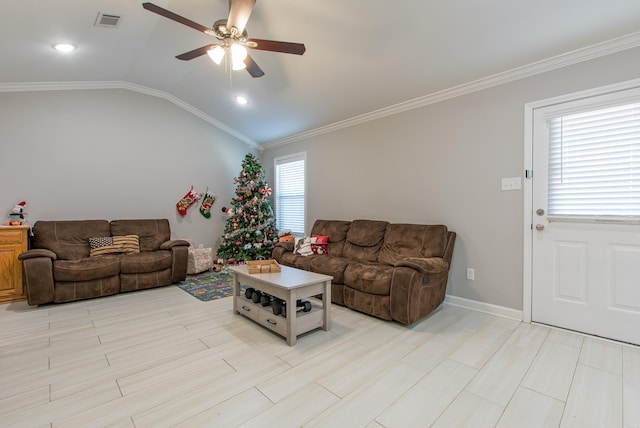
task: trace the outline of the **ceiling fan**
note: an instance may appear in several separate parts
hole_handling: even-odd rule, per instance
[[[208,54],[216,64],[220,64],[226,53],[230,58],[232,69],[237,70],[246,69],[252,77],[256,78],[264,75],[263,71],[247,52],[246,48],[300,55],[306,51],[304,44],[260,39],[247,38],[246,24],[257,0],[229,0],[229,15],[227,19],[216,20],[212,28],[206,27],[149,2],[142,3],[143,8],[196,30],[215,37],[220,40],[221,44],[209,44],[176,56],[179,60],[190,60]]]

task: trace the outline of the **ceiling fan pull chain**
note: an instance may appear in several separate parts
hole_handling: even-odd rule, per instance
[[[226,55],[227,58],[226,63],[226,71],[229,77],[229,86],[231,89],[232,85],[232,80],[233,76],[231,62],[231,55]]]

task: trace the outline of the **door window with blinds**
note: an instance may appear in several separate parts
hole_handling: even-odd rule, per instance
[[[305,207],[306,203],[305,194],[305,170],[306,156],[304,152],[297,154],[274,159],[275,167],[275,198],[276,226],[278,230],[290,230],[294,235],[303,236],[305,229]]]
[[[573,113],[559,115],[548,118],[549,136],[549,151],[548,214],[550,220],[633,221],[640,221],[640,98],[631,102],[607,106],[600,105],[596,108]]]

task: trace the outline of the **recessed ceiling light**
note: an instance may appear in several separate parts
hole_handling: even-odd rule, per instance
[[[248,104],[248,100],[246,97],[242,96],[236,96],[235,99],[237,103],[241,105],[244,105]]]
[[[56,43],[51,46],[55,49],[60,52],[67,53],[74,51],[77,47],[77,46],[72,44],[66,43]]]

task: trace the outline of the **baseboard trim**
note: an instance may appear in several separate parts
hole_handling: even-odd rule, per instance
[[[458,306],[498,316],[514,319],[521,321],[523,320],[523,314],[522,310],[517,310],[505,307],[482,302],[450,295],[445,295],[445,303],[451,305]]]

